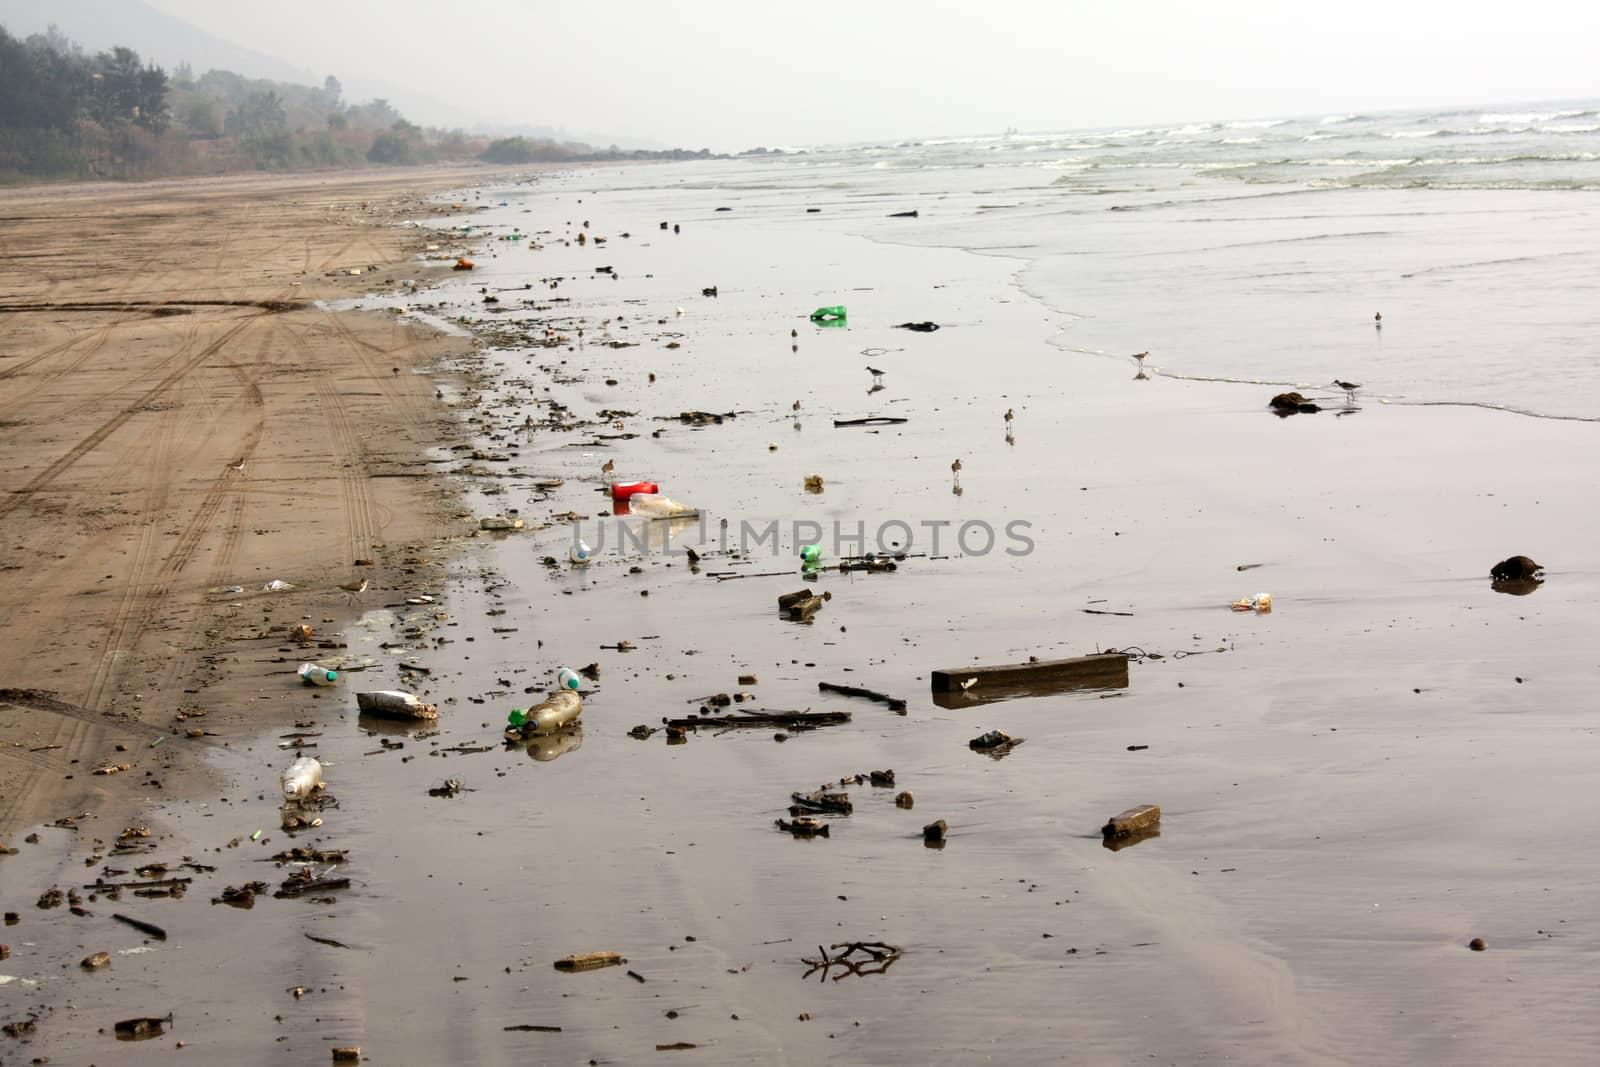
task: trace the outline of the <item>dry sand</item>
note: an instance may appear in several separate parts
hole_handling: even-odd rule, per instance
[[[379,315],[333,314],[314,304],[417,272],[403,261],[426,243],[420,232],[387,226],[415,208],[420,193],[482,176],[473,169],[367,172],[152,183],[37,187],[0,192],[5,218],[0,237],[0,514],[0,649],[0,832],[89,811],[108,822],[186,786],[188,728],[228,736],[243,725],[259,729],[273,707],[215,665],[240,633],[306,615],[313,626],[355,600],[336,586],[370,576],[376,597],[408,545],[442,533],[441,505],[426,478],[423,450],[445,436],[424,364],[462,344]],[[177,713],[211,708],[209,715],[171,733]],[[287,596],[259,592],[273,578],[299,587]],[[132,762],[128,772],[99,777],[93,767]],[[162,737],[178,742],[155,754],[147,746]],[[216,592],[244,585],[246,597]]]

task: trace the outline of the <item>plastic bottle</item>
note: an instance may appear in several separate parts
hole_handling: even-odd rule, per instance
[[[630,498],[629,503],[632,510],[636,513],[653,518],[673,517],[698,514],[695,509],[658,494],[646,494],[640,493]]]
[[[625,500],[637,494],[655,494],[659,493],[659,487],[656,483],[645,481],[638,481],[626,483],[613,483],[611,493],[613,500]]]
[[[281,776],[281,783],[284,796],[289,799],[302,799],[311,795],[322,781],[322,766],[318,760],[309,756],[302,756],[291,763]]]
[[[558,684],[562,689],[571,690],[579,690],[581,683],[579,674],[568,667],[562,667],[558,673]]]
[[[569,551],[569,558],[574,565],[587,565],[592,557],[592,549],[583,540],[579,539],[574,541]]]
[[[334,684],[338,679],[338,673],[314,663],[302,663],[299,668],[297,673],[305,685],[326,686]]]
[[[800,547],[800,556],[803,563],[809,566],[814,566],[819,562],[821,553],[821,548],[820,544],[811,544]]]
[[[523,726],[525,734],[539,735],[552,733],[577,720],[582,711],[583,703],[579,694],[571,690],[558,690],[526,713]]]
[[[818,308],[811,313],[810,319],[815,322],[836,319],[842,320],[847,317],[846,306],[827,306]]]

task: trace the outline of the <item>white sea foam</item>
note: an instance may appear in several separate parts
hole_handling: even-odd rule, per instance
[[[1284,124],[1289,120],[1277,119],[1275,120],[1259,120],[1235,121],[1226,123],[1226,127],[1230,129],[1248,129],[1269,128]]]
[[[1244,137],[1240,138],[1224,138],[1219,140],[1219,144],[1239,145],[1260,143],[1264,138],[1259,137]]]

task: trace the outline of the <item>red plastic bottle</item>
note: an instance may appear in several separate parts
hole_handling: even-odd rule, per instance
[[[636,494],[654,494],[659,492],[659,488],[656,483],[642,481],[626,483],[612,483],[611,494],[614,500],[625,500]]]

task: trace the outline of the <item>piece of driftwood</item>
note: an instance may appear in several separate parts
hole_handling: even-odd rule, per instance
[[[902,956],[901,947],[881,942],[854,942],[850,943],[834,943],[831,948],[842,951],[831,954],[819,945],[819,958],[801,958],[810,968],[803,977],[808,977],[820,970],[826,979],[831,968],[842,967],[844,972],[833,976],[834,982],[854,974],[858,976],[885,973],[890,966]]]
[[[864,417],[866,418],[848,419],[843,420],[837,419],[833,420],[833,426],[838,427],[891,425],[907,423],[910,419],[902,417]]]
[[[847,793],[830,793],[824,788],[808,794],[797,792],[792,793],[792,800],[795,805],[810,811],[847,815],[853,813],[853,805]]]
[[[167,932],[159,926],[129,917],[119,913],[113,913],[112,918],[130,926],[152,937],[163,941],[167,940]]]
[[[274,898],[289,898],[301,896],[311,892],[330,891],[348,889],[351,883],[350,878],[300,879],[291,878],[286,880],[274,894]]]
[[[113,890],[129,890],[163,888],[171,888],[177,886],[187,886],[192,882],[192,878],[182,877],[166,879],[153,879],[144,881],[116,883],[108,882],[101,880],[91,884],[85,884],[83,888],[96,892],[101,892]]]
[[[502,1027],[505,1032],[527,1032],[558,1033],[562,1032],[562,1027],[556,1026],[529,1024],[519,1024]]]
[[[823,597],[812,596],[807,599],[799,601],[789,606],[787,610],[791,621],[809,622],[816,613],[821,609],[825,602]]]
[[[598,951],[587,953],[570,955],[555,961],[553,965],[555,969],[568,972],[584,971],[619,965],[626,961],[620,953],[612,951]]]
[[[847,712],[750,712],[737,715],[663,719],[665,726],[669,729],[686,729],[704,727],[773,727],[801,729],[842,724],[850,721],[852,715]]]
[[[818,683],[818,691],[845,696],[858,697],[883,703],[891,710],[903,713],[907,710],[907,704],[905,700],[865,688],[822,681]]]
[[[805,816],[797,816],[791,822],[780,819],[776,820],[776,824],[779,829],[798,837],[809,837],[818,836],[831,837],[829,825],[813,817]]]
[[[1054,694],[1073,690],[1125,688],[1129,685],[1128,656],[1122,653],[1100,653],[1073,658],[1002,665],[942,669],[931,672],[931,687],[935,704],[949,708],[968,706],[1002,700]]]

